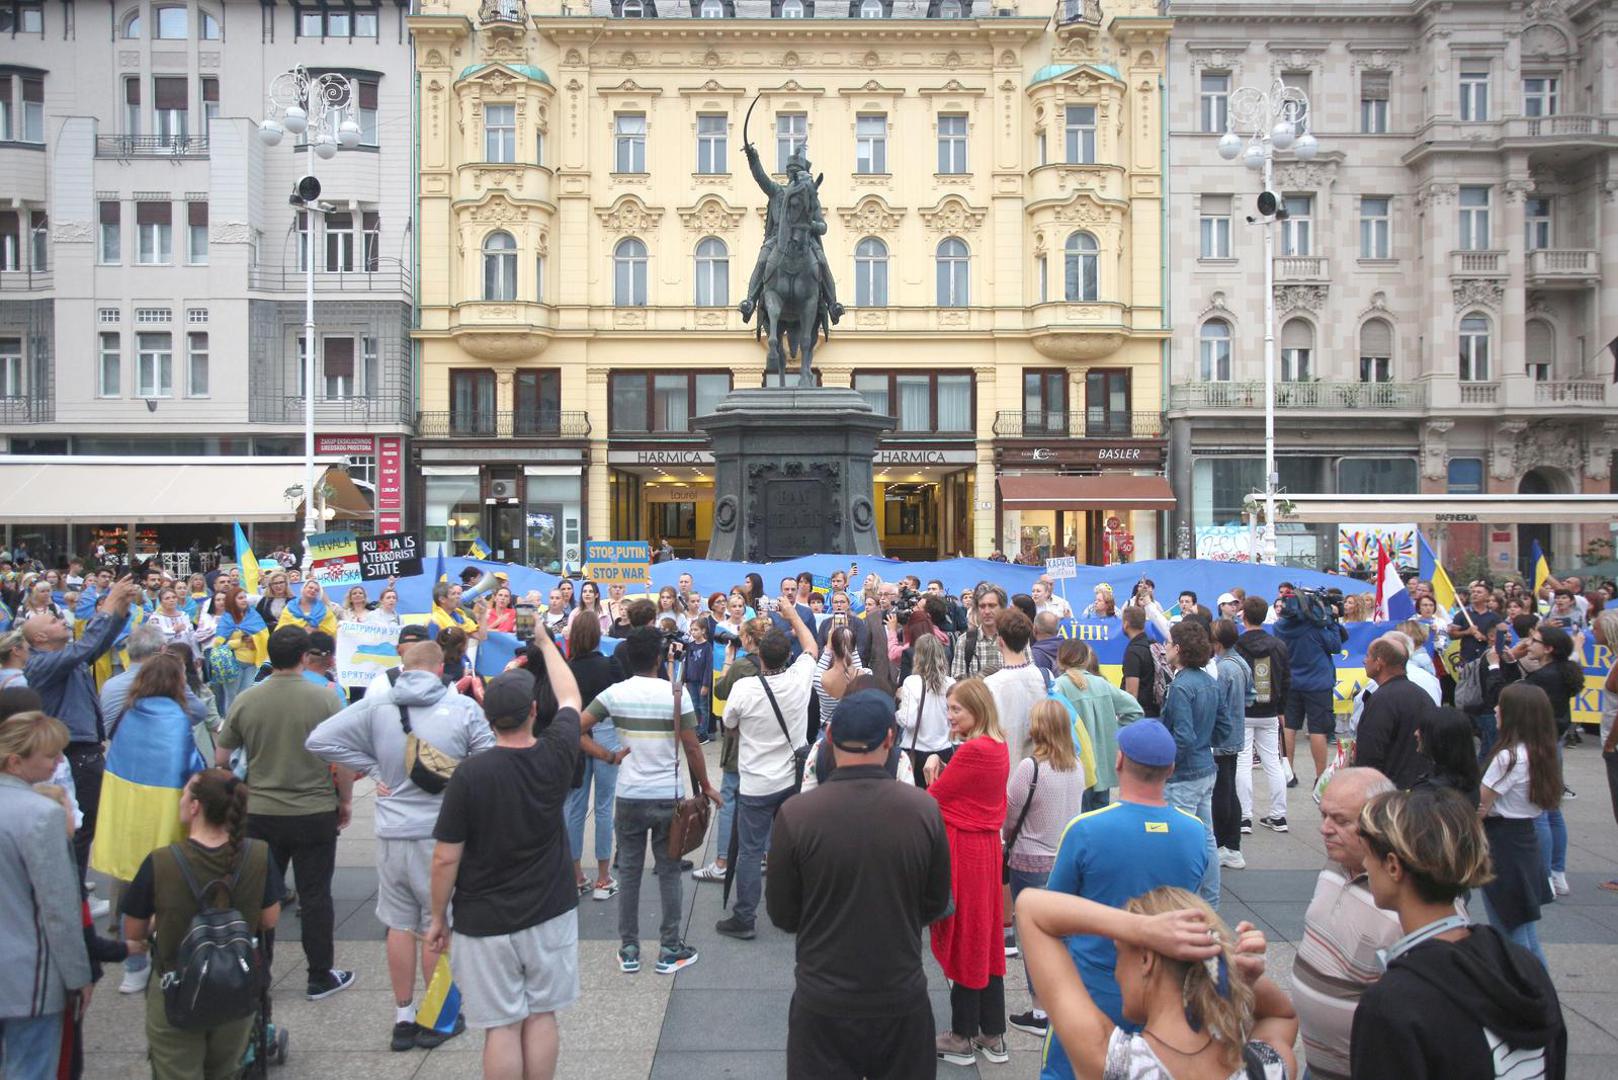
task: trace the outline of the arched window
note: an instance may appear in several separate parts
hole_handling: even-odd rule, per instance
[[[1311,380],[1314,333],[1312,325],[1302,318],[1293,318],[1282,326],[1280,381],[1285,382],[1307,382]]]
[[[1548,381],[1554,377],[1556,350],[1555,332],[1550,323],[1542,319],[1531,319],[1525,325],[1525,354],[1526,374],[1535,381]]]
[[[1361,325],[1359,339],[1360,381],[1366,383],[1390,382],[1392,375],[1391,366],[1393,335],[1391,324],[1381,318],[1374,318]]]
[[[868,237],[860,240],[855,249],[855,304],[862,307],[886,307],[888,302],[888,249],[884,242],[876,238]]]
[[[937,282],[937,306],[950,308],[965,307],[969,302],[969,250],[965,242],[955,237],[945,238],[938,246],[936,278]]]
[[[859,18],[882,18],[886,15],[882,0],[861,0],[859,11]]]
[[[786,19],[800,19],[805,17],[805,11],[803,0],[782,0],[779,11],[779,17]]]
[[[645,16],[645,10],[643,0],[623,0],[620,9],[620,16],[626,18],[640,18]]]
[[[142,27],[141,12],[138,7],[125,16],[120,31],[120,37],[129,40],[136,40],[141,37]]]
[[[483,245],[483,299],[490,301],[514,301],[517,294],[516,286],[517,268],[516,241],[509,233],[498,231],[487,235]]]
[[[647,302],[647,248],[641,240],[632,237],[619,241],[614,250],[614,305],[621,307],[645,306]]]
[[[1490,378],[1491,324],[1487,315],[1473,314],[1462,318],[1459,327],[1459,379],[1464,382],[1487,382]]]
[[[1076,232],[1069,236],[1065,244],[1065,299],[1069,301],[1096,301],[1099,296],[1099,266],[1098,243],[1090,233]]]
[[[1231,327],[1225,320],[1215,318],[1204,323],[1199,332],[1200,381],[1209,382],[1229,382],[1232,377]]]
[[[699,242],[696,249],[696,283],[695,302],[697,306],[710,307],[728,307],[728,249],[723,241],[715,237],[708,237]]]
[[[206,11],[199,11],[199,25],[200,31],[199,35],[201,40],[221,40],[221,29],[218,20],[211,14]]]
[[[155,8],[155,13],[156,38],[168,40],[185,40],[188,36],[188,9],[182,6],[164,6]]]
[[[723,18],[725,13],[722,0],[701,0],[699,14],[701,18]]]

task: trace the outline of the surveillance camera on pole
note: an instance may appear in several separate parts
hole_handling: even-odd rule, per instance
[[[317,178],[311,175],[306,175],[296,183],[293,193],[289,199],[289,204],[295,206],[311,206],[318,200],[322,189],[320,183]]]

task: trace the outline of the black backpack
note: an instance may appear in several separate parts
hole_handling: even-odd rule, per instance
[[[235,908],[210,906],[209,898],[219,889],[225,890],[225,904],[229,904],[253,848],[245,845],[237,868],[230,880],[216,879],[200,888],[179,844],[170,846],[170,854],[199,906],[179,946],[173,968],[162,976],[161,985],[167,1022],[178,1030],[203,1030],[252,1016],[259,1007],[265,982],[263,966],[254,933],[245,919]]]

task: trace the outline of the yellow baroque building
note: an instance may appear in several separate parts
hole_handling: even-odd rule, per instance
[[[846,313],[814,358],[823,385],[854,386],[897,423],[880,444],[874,494],[885,551],[901,558],[1076,553],[1082,562],[1155,555],[1168,496],[1160,422],[1165,341],[1163,59],[1170,24],[1148,0],[1065,0],[1055,17],[974,0],[557,0],[529,9],[517,0],[426,0],[412,18],[418,101],[419,418],[412,499],[430,545],[443,539],[459,552],[481,537],[503,558],[576,567],[582,539],[667,538],[681,555],[704,554],[712,518],[712,463],[705,436],[691,426],[733,387],[761,384],[765,350],[738,313],[762,240],[765,201],[741,151],[746,138],[777,177],[792,149],[807,146],[828,224],[824,250]]]

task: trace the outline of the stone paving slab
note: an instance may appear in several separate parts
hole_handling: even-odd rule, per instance
[[[771,1080],[785,1075],[786,1017],[794,969],[793,940],[760,916],[756,941],[723,940],[712,928],[722,914],[718,886],[695,883],[687,875],[682,884],[682,927],[701,955],[698,963],[672,977],[657,975],[649,964],[635,977],[617,971],[618,901],[581,901],[579,955],[582,1001],[562,1015],[561,1077],[565,1080]],[[473,1033],[428,1052],[391,1053],[386,1046],[392,1011],[380,923],[374,917],[375,880],[371,798],[363,781],[356,793],[354,821],[340,842],[334,883],[338,965],[358,972],[356,988],[319,1004],[302,1000],[304,968],[295,909],[283,918],[273,972],[275,1013],[292,1034],[291,1059],[271,1080],[458,1080],[480,1076],[481,1038]],[[1611,1080],[1618,1075],[1618,896],[1596,886],[1618,874],[1618,842],[1599,756],[1587,746],[1566,753],[1569,782],[1585,795],[1564,805],[1570,831],[1569,876],[1574,892],[1547,908],[1540,928],[1569,1027],[1572,1080]],[[1243,841],[1249,869],[1223,873],[1226,918],[1257,922],[1270,937],[1269,970],[1283,987],[1290,986],[1294,946],[1323,852],[1306,778],[1289,793],[1290,832],[1277,835],[1261,828]],[[142,1000],[117,993],[118,970],[109,969],[96,994],[88,1020],[86,1077],[92,1080],[134,1080],[145,1077]],[[1041,1040],[1011,1030],[1012,1062],[1007,1066],[938,1067],[941,1079],[1027,1080],[1038,1075]],[[659,917],[656,883],[649,873],[642,885],[641,933],[647,957],[654,953]],[[923,954],[936,1021],[948,1025],[948,987],[923,941]],[[1027,1009],[1026,977],[1019,961],[1007,969],[1008,1009]]]

